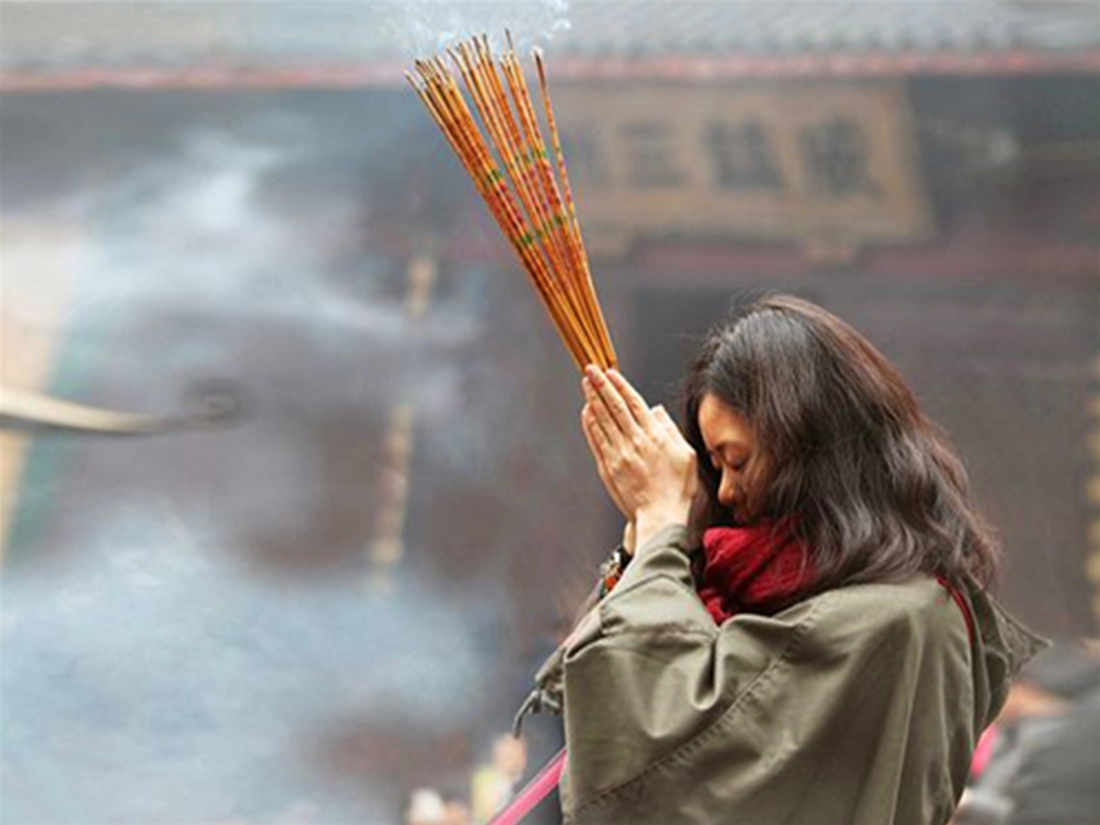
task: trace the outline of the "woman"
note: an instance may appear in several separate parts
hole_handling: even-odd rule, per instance
[[[961,794],[975,740],[1003,703],[1008,679],[1041,643],[1000,611],[984,591],[994,569],[994,542],[969,501],[964,471],[890,363],[850,326],[808,302],[777,296],[752,305],[708,340],[688,379],[685,440],[663,408],[651,408],[620,374],[588,368],[582,425],[604,486],[627,520],[623,550],[632,557],[612,590],[585,617],[540,674],[535,707],[563,707],[569,758],[561,795],[566,822],[608,825],[719,825],[943,825]]]

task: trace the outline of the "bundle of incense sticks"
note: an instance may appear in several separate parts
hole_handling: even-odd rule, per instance
[[[510,38],[504,55],[494,57],[486,34],[447,50],[454,71],[439,57],[415,61],[416,75],[405,74],[472,178],[494,218],[514,248],[579,369],[592,362],[608,369],[618,363],[595,291],[549,95],[544,62],[538,49],[533,53],[545,115],[556,162],[556,170],[549,157],[529,90]],[[460,75],[480,119],[480,126],[460,89],[455,75]]]

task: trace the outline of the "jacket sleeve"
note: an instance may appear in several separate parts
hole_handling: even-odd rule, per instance
[[[797,606],[779,617],[739,616],[718,627],[696,594],[687,551],[685,527],[675,526],[664,529],[641,549],[612,593],[584,618],[565,645],[563,662],[566,736],[569,753],[569,797],[578,807],[636,777],[663,760],[674,757],[708,732],[731,707],[749,697],[756,688],[779,677],[784,655],[812,621],[814,608]]]

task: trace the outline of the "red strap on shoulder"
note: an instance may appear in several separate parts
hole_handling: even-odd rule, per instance
[[[937,577],[937,581],[948,593],[956,603],[963,615],[967,628],[971,644],[973,645],[976,640],[976,635],[974,619],[967,601],[958,590],[945,577]]]

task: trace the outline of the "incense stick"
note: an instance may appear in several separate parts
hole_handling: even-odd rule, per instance
[[[563,318],[560,303],[549,297],[553,290],[541,261],[533,253],[509,192],[501,187],[501,176],[477,128],[471,129],[472,117],[450,75],[439,63],[431,61],[418,61],[415,68],[424,80],[424,86],[419,85],[411,75],[406,75],[446,136],[476,185],[505,235],[509,239],[535,284],[546,308],[578,365],[583,368],[583,359],[577,355],[582,349],[568,321]]]
[[[415,74],[405,75],[477,187],[490,212],[518,256],[555,327],[579,370],[591,362],[606,368],[616,366],[617,359],[596,294],[549,93],[542,53],[534,52],[540,92],[555,163],[551,161],[523,71],[509,35],[507,49],[501,57],[494,57],[486,34],[447,50],[453,70],[439,57],[414,61]],[[466,89],[465,96],[458,85],[459,77]]]

